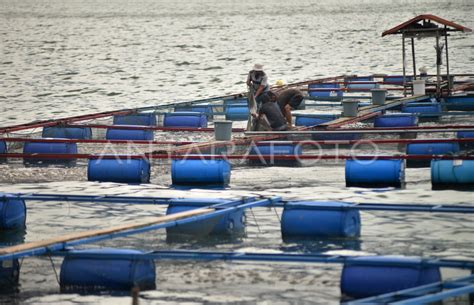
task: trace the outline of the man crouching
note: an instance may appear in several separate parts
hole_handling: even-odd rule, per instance
[[[261,106],[257,113],[252,114],[257,120],[258,125],[257,130],[262,130],[266,131],[270,130],[275,131],[283,131],[288,130],[287,120],[286,120],[281,111],[279,106],[276,102],[277,98],[275,94],[270,91],[265,94],[261,97]]]

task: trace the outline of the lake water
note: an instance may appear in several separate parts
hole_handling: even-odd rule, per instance
[[[397,36],[380,37],[382,32],[419,14],[433,14],[472,28],[473,1],[258,1],[166,1],[162,0],[126,1],[122,0],[100,1],[26,1],[0,0],[0,126],[82,114],[215,96],[245,91],[245,76],[254,63],[263,63],[272,83],[279,79],[290,82],[344,74],[401,73],[401,38]],[[271,167],[263,170],[240,165],[233,168],[231,186],[226,192],[194,190],[188,192],[170,191],[169,164],[155,164],[150,184],[131,186],[86,181],[86,164],[80,162],[76,168],[26,168],[20,163],[0,164],[0,192],[45,192],[50,193],[206,197],[230,197],[251,194],[281,195],[286,199],[344,200],[352,202],[463,204],[473,206],[473,192],[449,191],[431,191],[429,169],[407,169],[407,187],[400,190],[380,190],[345,188],[343,163],[306,166],[299,168]],[[362,214],[362,237],[356,241],[329,240],[303,244],[282,242],[280,233],[279,210],[261,208],[247,214],[248,227],[245,237],[226,242],[213,240],[168,244],[163,230],[105,242],[97,245],[143,249],[200,249],[204,250],[320,252],[350,254],[412,255],[467,259],[474,257],[472,217],[464,215],[391,213],[374,212]],[[340,266],[336,265],[157,261],[157,290],[142,293],[141,304],[218,304],[327,304],[339,302]],[[17,241],[32,241],[64,233],[114,225],[163,212],[163,207],[62,202],[54,203],[28,202],[27,235],[17,237]],[[24,259],[22,264],[20,294],[1,296],[0,302],[26,304],[131,304],[128,297],[61,295],[49,258]],[[454,33],[449,39],[451,73],[472,73],[474,69],[474,35]],[[418,67],[426,66],[431,74],[435,72],[434,39],[416,41]],[[177,140],[193,140],[194,134],[175,135]],[[460,123],[472,120],[468,117],[455,119]],[[444,275],[461,274],[444,269]],[[53,259],[59,273],[60,259]]]

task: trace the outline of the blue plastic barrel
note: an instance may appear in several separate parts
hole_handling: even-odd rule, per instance
[[[460,147],[458,143],[409,143],[406,147],[406,154],[411,155],[438,155],[455,154],[460,151]],[[407,167],[430,167],[431,160],[413,160],[407,159]]]
[[[148,183],[150,180],[150,164],[148,160],[142,159],[90,159],[88,165],[88,181],[110,182],[125,183]]]
[[[458,131],[457,134],[457,138],[464,139],[462,138],[470,139],[474,139],[474,131]]]
[[[362,138],[362,134],[358,133],[319,133],[317,134],[312,134],[311,136],[313,140],[318,141],[327,141],[340,140],[344,140],[348,141],[361,139]]]
[[[13,196],[14,195],[0,193],[0,231],[4,230],[25,229],[26,216],[27,212],[26,207],[24,200],[19,199]]]
[[[309,238],[332,237],[356,237],[360,235],[361,226],[360,215],[358,210],[344,208],[350,205],[342,202],[320,201],[297,201],[285,204],[281,221],[281,231],[284,239],[291,238]]]
[[[203,128],[207,127],[207,123],[208,123],[206,114],[197,112],[176,112],[172,113],[165,113],[164,117],[163,126],[166,127],[186,127]]]
[[[387,114],[374,118],[374,127],[410,127],[418,125],[418,119],[415,114],[407,113],[391,113]]]
[[[456,96],[446,97],[445,99],[445,103],[447,110],[466,111],[474,111],[474,95],[467,95],[465,96]]]
[[[384,82],[393,84],[397,84],[402,85],[403,83],[403,75],[389,75],[391,76],[386,76],[383,78]],[[413,77],[411,76],[405,76],[405,81],[407,82],[411,82],[413,79]]]
[[[174,112],[196,112],[205,114],[208,118],[212,117],[213,115],[213,110],[212,105],[190,105],[188,106],[177,106],[174,108]]]
[[[11,293],[18,291],[19,282],[20,266],[18,259],[12,260],[5,260],[0,263],[0,293]]]
[[[171,170],[172,174],[172,181],[173,185],[180,185],[191,186],[195,185],[212,186],[224,186],[229,185],[231,173],[231,167],[229,162],[225,160],[187,160],[184,159],[180,160],[172,160],[172,166]]]
[[[235,104],[233,105],[229,105],[225,106],[224,113],[225,111],[225,116],[226,120],[236,121],[240,121],[247,120],[250,114],[247,104],[243,105]]]
[[[338,118],[338,116],[336,115],[314,114],[295,114],[295,125],[298,126],[314,126],[334,120]]]
[[[340,89],[340,85],[337,83],[316,83],[312,84],[308,84],[308,95],[311,97],[326,97],[330,99],[331,100],[341,100],[343,95],[343,93]],[[333,88],[336,90],[330,91],[311,91],[311,89],[322,89],[320,88],[329,89]]]
[[[113,118],[113,124],[116,125],[128,125],[149,126],[155,126],[157,125],[157,121],[156,116],[154,113],[134,113],[136,114],[118,115],[114,115]]]
[[[375,83],[359,84],[356,82],[373,82],[374,80],[372,76],[368,76],[364,77],[349,77],[345,79],[345,82],[348,82],[347,87],[353,89],[370,89],[379,88],[379,84]]]
[[[431,165],[431,180],[433,189],[461,189],[470,188],[474,187],[474,160],[432,160]]]
[[[439,118],[439,113],[443,112],[442,111],[442,108],[440,103],[435,103],[429,102],[427,103],[410,103],[402,106],[402,112],[405,113],[410,113],[423,114],[423,117],[420,118],[420,121],[424,121],[435,118]]]
[[[248,107],[248,102],[247,98],[238,98],[236,99],[230,99],[224,100],[223,107],[224,112],[226,120],[239,121],[243,121],[247,120],[250,113]]]
[[[154,131],[152,130],[141,130],[121,129],[107,129],[106,135],[106,139],[109,140],[145,140],[152,141],[154,138]]]
[[[33,154],[31,153],[42,154],[77,154],[77,147],[76,143],[62,143],[40,142],[25,142],[23,152],[24,153]]]
[[[474,131],[458,131],[457,134],[457,138],[462,139],[474,139]],[[474,149],[474,141],[473,142],[470,142],[460,143],[460,147],[465,150],[472,149]]]
[[[260,143],[257,145],[252,145],[249,154],[252,156],[261,156],[265,155],[276,156],[286,155],[293,156],[302,156],[302,145],[282,144],[268,144]],[[297,166],[301,165],[300,160],[289,160],[267,159],[263,159],[263,157],[255,160],[249,160],[249,165],[280,166]]]
[[[182,234],[196,236],[204,236],[209,234],[214,235],[233,235],[243,233],[245,226],[245,218],[243,209],[239,209],[225,214],[201,221],[173,227],[167,228],[167,234]],[[166,214],[172,214],[191,210],[216,204],[222,204],[232,202],[228,200],[209,198],[197,199],[177,199],[170,201]]]
[[[225,99],[223,105],[225,109],[228,106],[236,105],[241,106],[248,106],[248,99],[246,98],[239,98],[235,99]]]
[[[26,154],[77,154],[77,143],[61,143],[39,142],[24,142],[23,153]],[[23,160],[25,164],[34,164],[36,165],[41,164],[46,165],[51,164],[55,164],[74,165],[76,161],[75,159],[60,159],[24,158]]]
[[[365,82],[372,81],[374,80],[373,76],[350,76],[352,77],[347,77],[345,78],[345,82]]]
[[[438,267],[426,267],[421,264],[421,259],[398,257],[372,257],[373,264],[369,263],[360,265],[348,264],[344,265],[341,276],[340,288],[343,295],[355,298],[363,298],[415,287],[441,281],[441,275]],[[384,266],[379,264],[381,259],[385,260],[389,259],[392,262],[407,262],[420,263],[420,265],[407,267],[403,266]]]
[[[0,154],[3,154],[8,153],[8,149],[7,145],[5,141],[0,141]],[[0,163],[6,162],[6,158],[4,158],[0,157]]]
[[[43,127],[42,136],[44,138],[56,138],[79,139],[92,139],[92,132],[91,128],[87,127],[67,127],[53,126],[48,127]]]
[[[108,258],[107,255],[119,254],[132,255],[142,254],[143,252],[135,250],[121,249],[107,249],[98,249],[78,250],[70,251],[71,255],[66,255],[61,266],[60,279],[60,284],[61,292],[65,292],[69,293],[76,292],[95,292],[102,291],[123,290],[130,291],[133,287],[137,287],[141,290],[156,289],[155,277],[156,279],[154,261],[150,259],[130,258]],[[99,257],[92,257],[91,254],[99,254],[104,256],[103,258]]]
[[[345,171],[346,187],[393,187],[400,188],[404,185],[405,168],[403,160],[346,160],[345,167]]]

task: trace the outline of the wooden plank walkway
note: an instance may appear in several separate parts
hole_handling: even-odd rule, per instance
[[[51,238],[38,241],[30,242],[4,248],[0,248],[0,255],[7,255],[49,247],[53,245],[89,238],[113,234],[129,230],[137,229],[162,223],[181,219],[209,213],[215,211],[214,209],[206,208],[197,209],[158,217],[151,217],[143,221],[124,224],[107,228],[67,234]]]

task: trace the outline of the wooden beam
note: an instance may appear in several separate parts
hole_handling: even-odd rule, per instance
[[[446,34],[445,39],[445,45],[446,51],[445,49],[446,55],[446,72],[448,84],[448,95],[451,95],[452,87],[453,83],[454,85],[454,80],[452,84],[449,70],[449,63],[448,46],[448,38]],[[445,28],[446,30],[446,25]]]
[[[405,33],[402,33],[402,59],[403,77],[403,93],[405,97],[407,96],[406,87],[406,59],[405,40]]]
[[[162,216],[149,218],[140,222],[128,223],[108,228],[67,234],[43,240],[21,244],[9,247],[0,248],[0,255],[6,255],[40,248],[44,248],[56,244],[69,242],[87,238],[95,237],[131,230],[175,220],[186,218],[209,213],[214,211],[214,209],[203,208]]]
[[[328,122],[320,124],[319,126],[333,128],[356,122],[359,122],[368,119],[377,115],[382,111],[396,106],[401,105],[414,100],[414,99],[418,99],[424,97],[429,97],[427,96],[420,95],[416,96],[407,97],[400,99],[388,102],[383,105],[372,105],[361,107],[357,116],[358,117],[341,117],[335,120]]]
[[[411,42],[412,54],[412,58],[413,74],[413,79],[416,79],[416,74],[417,76],[416,69],[416,65],[415,48],[415,42],[413,37],[411,37]]]

